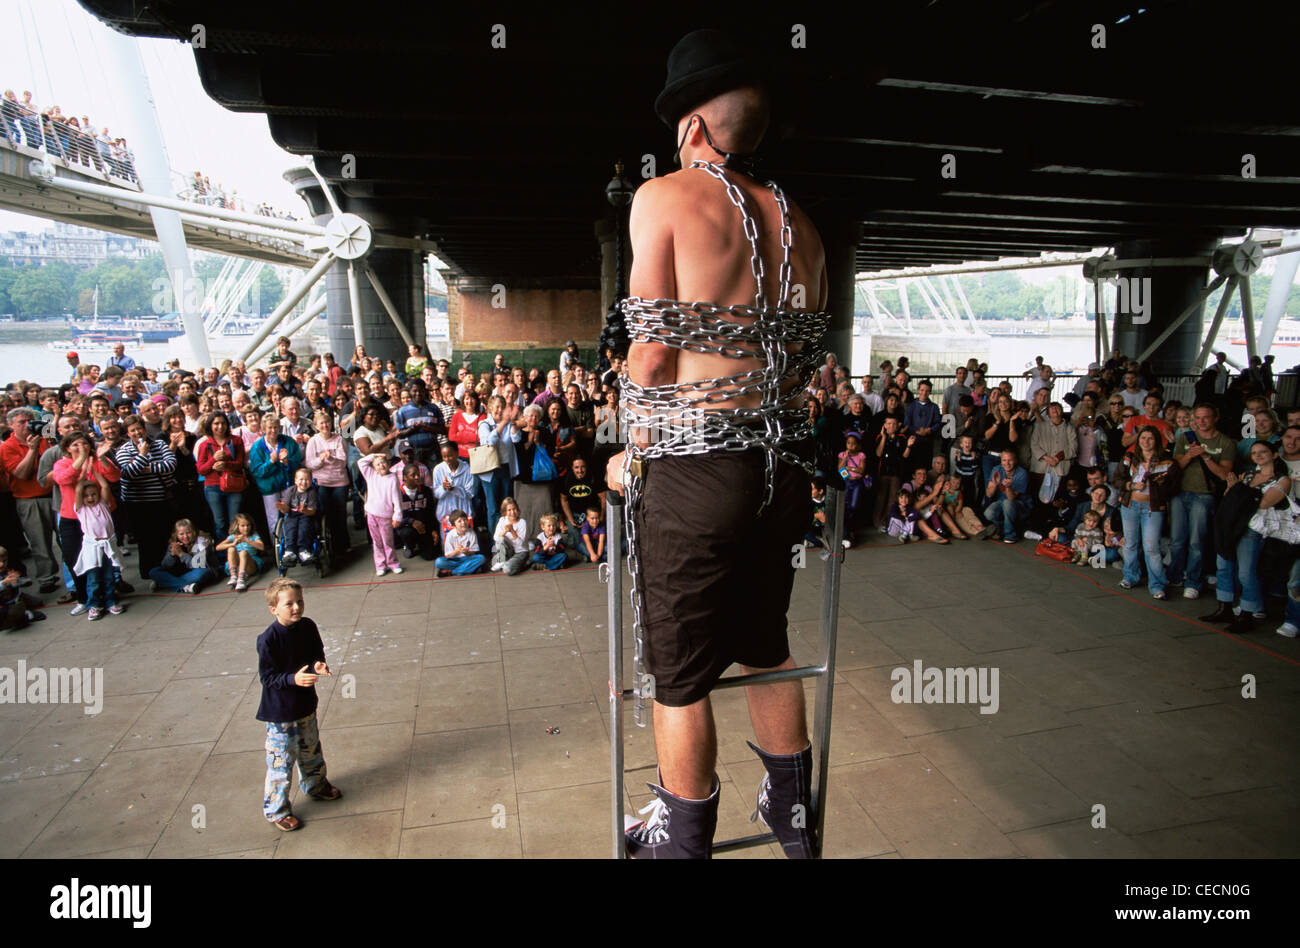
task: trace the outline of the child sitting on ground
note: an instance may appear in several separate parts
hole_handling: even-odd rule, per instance
[[[565,566],[567,559],[563,539],[559,532],[560,522],[559,517],[553,513],[543,514],[540,520],[542,531],[537,537],[538,544],[532,556],[532,563],[544,565],[547,570],[558,570]]]
[[[954,536],[964,540],[973,539],[983,531],[984,526],[971,507],[965,505],[962,478],[956,475],[952,475],[944,479],[944,488],[939,500],[939,507],[942,519],[949,527]]]
[[[581,539],[587,560],[592,563],[598,563],[604,560],[606,553],[606,546],[607,532],[602,520],[602,512],[599,506],[589,506],[586,511],[586,517],[581,529]]]
[[[962,497],[961,506],[973,508],[976,504],[980,490],[981,459],[974,449],[974,438],[969,435],[963,435],[958,439],[958,443],[952,450],[950,460],[950,468],[959,477]]]
[[[126,610],[117,602],[116,569],[120,569],[121,564],[116,551],[116,539],[112,519],[112,513],[105,499],[109,494],[109,486],[98,466],[93,466],[96,482],[83,481],[79,484],[74,502],[74,509],[83,534],[82,548],[74,566],[75,573],[86,577],[87,602],[90,622],[101,618],[105,611],[117,616]]]
[[[274,622],[256,639],[262,695],[256,718],[266,723],[266,745],[267,773],[264,786],[264,817],[278,828],[286,832],[300,828],[302,822],[292,814],[289,797],[293,766],[296,762],[300,789],[316,801],[338,800],[343,794],[326,779],[326,766],[320,744],[316,714],[318,699],[314,688],[318,676],[332,675],[325,660],[323,643],[315,623],[304,615],[303,590],[298,582],[282,577],[274,579],[266,588],[266,597]]]
[[[901,543],[921,539],[916,534],[916,526],[919,519],[917,512],[912,506],[912,495],[909,490],[903,489],[898,491],[895,503],[889,508],[888,534],[896,538]]]
[[[205,585],[216,580],[218,575],[209,565],[208,556],[211,546],[209,538],[196,530],[191,520],[182,519],[176,522],[160,565],[151,570],[149,574],[155,592],[160,589],[166,591],[178,591],[194,595]]]
[[[261,557],[265,549],[264,543],[256,531],[254,523],[248,514],[238,513],[233,519],[229,536],[217,545],[216,551],[226,551],[227,559],[225,569],[229,576],[228,585],[234,585],[236,593],[247,590],[249,581],[260,573],[263,565]]]
[[[812,521],[804,539],[806,548],[821,549],[820,556],[823,561],[829,557],[829,539],[826,535],[826,515],[825,508],[827,500],[826,483],[824,477],[816,476],[811,481]],[[851,540],[846,537],[841,540],[843,548],[847,549],[851,547]]]
[[[314,559],[313,550],[317,535],[316,517],[320,508],[317,488],[313,484],[310,470],[303,466],[295,472],[293,485],[285,490],[275,507],[284,518],[284,551],[282,559],[285,566],[312,563]]]
[[[400,493],[398,480],[390,471],[390,459],[387,454],[377,453],[362,456],[357,463],[366,485],[365,513],[371,538],[376,576],[382,576],[389,571],[395,574],[403,573],[395,551],[394,529],[402,524],[400,509]]]
[[[492,570],[503,572],[507,575],[516,575],[524,570],[529,558],[529,544],[526,520],[521,519],[518,505],[513,497],[506,497],[502,502],[500,510],[501,515],[497,522],[494,539]]]
[[[1071,545],[1076,553],[1072,562],[1078,565],[1087,565],[1094,545],[1104,545],[1105,537],[1102,527],[1100,514],[1093,510],[1089,510],[1083,514],[1082,524],[1076,531]]]
[[[31,622],[44,620],[47,616],[40,611],[41,601],[35,597],[21,591],[22,576],[16,571],[10,568],[8,553],[5,548],[0,547],[0,628],[21,629]]]
[[[454,528],[443,537],[443,554],[434,561],[440,577],[448,575],[466,575],[478,572],[485,560],[479,552],[479,547],[477,533],[469,528],[469,516],[464,511],[457,509],[448,514]]]

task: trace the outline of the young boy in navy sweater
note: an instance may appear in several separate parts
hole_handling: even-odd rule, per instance
[[[298,830],[302,822],[292,814],[289,800],[291,769],[296,761],[301,790],[317,801],[338,800],[343,794],[326,779],[326,767],[318,735],[315,683],[319,675],[332,675],[324,658],[323,644],[315,623],[304,616],[303,590],[299,582],[283,577],[273,580],[266,589],[267,602],[275,621],[256,639],[263,693],[256,717],[266,723],[267,774],[264,791],[264,816],[282,831]]]

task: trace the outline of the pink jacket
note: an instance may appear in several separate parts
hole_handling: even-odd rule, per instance
[[[312,471],[317,482],[320,486],[337,487],[347,485],[347,447],[342,438],[337,435],[328,441],[319,433],[310,438],[306,445],[305,458],[305,465]],[[327,460],[321,459],[321,452],[327,448],[331,450],[332,456]]]
[[[364,509],[367,515],[373,515],[391,520],[400,508],[399,484],[395,474],[380,475],[373,469],[374,455],[363,455],[358,462],[358,467],[367,485],[367,495]]]

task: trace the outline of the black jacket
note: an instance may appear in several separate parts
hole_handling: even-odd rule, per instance
[[[324,660],[323,644],[314,621],[304,617],[287,629],[276,620],[258,637],[259,675],[264,690],[256,716],[261,721],[283,723],[295,721],[313,714],[318,703],[315,687],[300,687],[293,682],[294,675],[306,665],[311,672],[316,662]]]

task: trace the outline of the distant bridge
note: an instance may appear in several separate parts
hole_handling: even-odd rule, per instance
[[[131,195],[140,191],[139,186],[77,163],[66,162],[61,158],[0,137],[0,209],[155,241],[157,236],[148,205],[131,202]],[[233,231],[216,221],[182,213],[181,218],[187,244],[191,248],[305,269],[316,263],[318,255],[305,250],[303,245],[275,236]],[[42,161],[58,167],[60,176],[91,183],[111,186],[121,191],[121,199],[78,193],[51,187],[31,173],[32,161]],[[267,218],[268,229],[275,225],[276,218]]]

